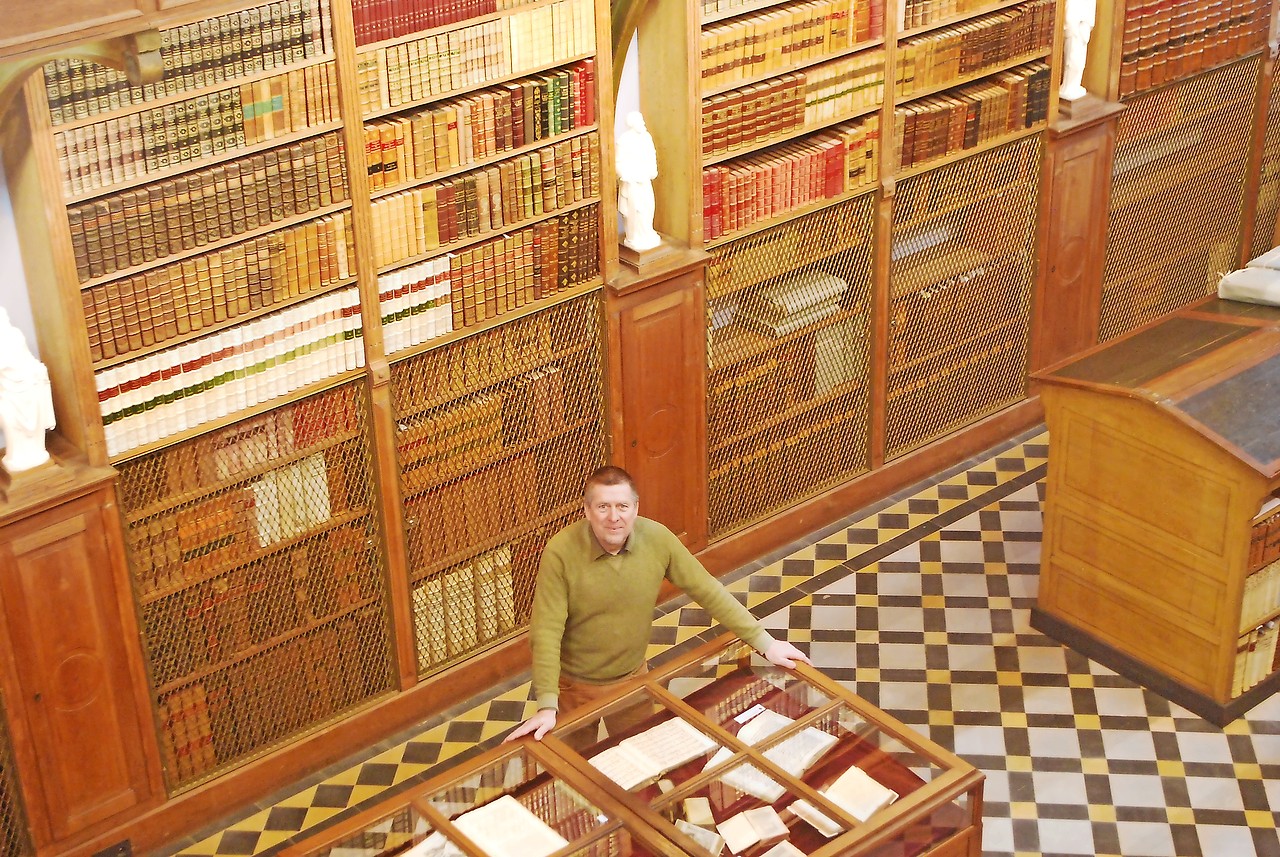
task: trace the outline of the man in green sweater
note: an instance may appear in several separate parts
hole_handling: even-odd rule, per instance
[[[584,520],[571,524],[551,538],[542,554],[530,625],[533,685],[538,711],[504,739],[508,741],[530,734],[539,740],[555,725],[558,710],[569,711],[605,695],[617,683],[643,672],[653,613],[662,582],[667,579],[694,598],[708,613],[775,664],[788,668],[809,658],[786,641],[776,640],[698,561],[664,525],[638,516],[638,496],[630,476],[620,468],[606,465],[589,476],[584,489]]]

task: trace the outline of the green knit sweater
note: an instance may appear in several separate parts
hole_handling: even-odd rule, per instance
[[[539,709],[558,707],[560,672],[589,683],[604,683],[630,674],[644,662],[656,602],[663,579],[669,580],[692,597],[715,619],[761,653],[774,641],[757,620],[705,569],[672,532],[661,524],[640,516],[624,549],[612,556],[601,547],[584,518],[551,537],[541,559],[530,624],[533,686]]]

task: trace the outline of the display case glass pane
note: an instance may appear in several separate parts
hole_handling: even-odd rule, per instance
[[[402,806],[357,831],[311,853],[316,857],[387,857],[401,853],[427,838],[431,831],[430,823],[413,806]]]

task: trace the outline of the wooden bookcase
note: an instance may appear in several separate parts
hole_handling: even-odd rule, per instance
[[[1231,721],[1280,687],[1275,652],[1280,567],[1270,567],[1277,556],[1275,494],[1280,487],[1271,399],[1257,394],[1271,383],[1280,359],[1280,313],[1274,308],[1218,300],[1215,296],[1036,374],[1054,441],[1050,453],[1043,561],[1033,624],[1221,726]]]
[[[1055,109],[1061,11],[1055,2],[968,3],[955,7],[869,2],[817,4],[655,0],[638,20],[641,103],[659,150],[658,229],[710,252],[706,287],[708,531],[714,541],[865,475],[1022,400],[1030,327],[1042,132]],[[671,62],[670,45],[685,43],[689,60]],[[980,57],[964,45],[998,45]],[[976,309],[965,325],[946,320]]]
[[[31,289],[41,352],[52,370],[58,424],[92,465],[115,467],[131,592],[122,593],[139,619],[153,729],[141,743],[160,763],[169,804],[107,834],[86,825],[59,829],[40,848],[92,850],[125,837],[144,851],[248,794],[269,791],[315,767],[307,743],[333,758],[466,695],[476,681],[448,669],[486,650],[511,645],[526,623],[536,564],[544,540],[576,512],[582,477],[606,458],[602,285],[617,253],[602,224],[612,224],[612,100],[607,8],[588,0],[536,0],[451,21],[398,18],[394,31],[372,29],[367,4],[345,0],[286,0],[279,2],[163,3],[130,20],[156,29],[164,77],[139,86],[89,58],[105,51],[74,45],[51,51],[6,115],[5,162]],[[414,693],[432,685],[450,688],[433,701]],[[117,34],[86,21],[85,36]]]

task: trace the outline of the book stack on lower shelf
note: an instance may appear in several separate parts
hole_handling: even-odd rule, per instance
[[[186,787],[247,755],[318,725],[336,713],[390,687],[383,563],[371,485],[364,394],[350,383],[121,464],[119,489],[131,569],[149,660],[170,786]]]

